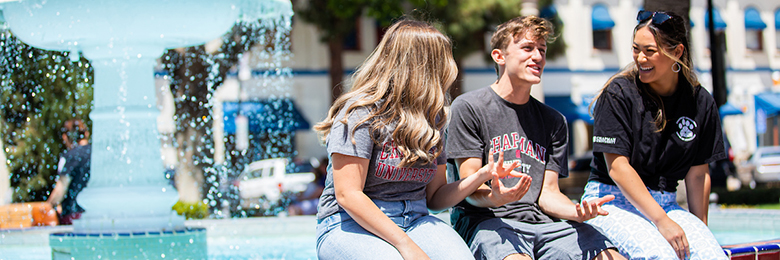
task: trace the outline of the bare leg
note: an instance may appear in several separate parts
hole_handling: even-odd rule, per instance
[[[626,259],[625,257],[620,254],[617,250],[613,249],[607,249],[598,254],[594,259],[599,260],[609,259],[610,260],[622,260]]]
[[[516,254],[512,254],[504,258],[504,260],[531,260],[531,259],[528,255],[524,254],[520,254],[518,253]]]

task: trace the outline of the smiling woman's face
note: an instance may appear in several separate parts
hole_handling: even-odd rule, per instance
[[[647,84],[658,83],[662,79],[669,79],[669,77],[676,77],[672,69],[672,65],[676,62],[662,53],[660,48],[667,48],[668,53],[675,50],[666,46],[662,46],[657,43],[653,35],[648,27],[642,27],[636,31],[633,44],[633,58],[639,72],[639,78],[642,82]]]

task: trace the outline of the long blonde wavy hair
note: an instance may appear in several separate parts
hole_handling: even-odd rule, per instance
[[[314,126],[323,143],[329,134],[335,118],[343,108],[346,116],[340,121],[346,125],[349,114],[359,108],[364,107],[370,111],[368,117],[348,128],[353,134],[357,125],[370,122],[372,134],[380,137],[373,142],[377,142],[389,134],[403,155],[400,166],[406,167],[418,162],[431,163],[440,155],[443,149],[444,138],[441,132],[447,121],[445,106],[448,102],[447,91],[456,78],[458,69],[453,58],[450,39],[428,23],[407,19],[396,22],[389,28],[376,48],[356,71],[353,76],[353,88],[337,99],[329,110],[327,118]],[[357,101],[345,108],[347,101],[357,97]],[[391,134],[384,130],[388,127],[395,127]],[[355,143],[354,136],[351,141]]]

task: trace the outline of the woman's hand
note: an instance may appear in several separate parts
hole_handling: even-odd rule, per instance
[[[605,203],[611,201],[615,198],[614,195],[608,195],[603,197],[589,201],[582,201],[581,203],[574,205],[577,213],[576,221],[581,223],[596,217],[600,215],[608,215],[608,212],[602,209],[601,206]]]
[[[504,164],[504,156],[503,151],[499,152],[497,161],[493,162],[494,154],[491,150],[488,156],[488,163],[481,168],[475,173],[478,175],[483,176],[486,180],[492,178],[487,176],[497,175],[499,178],[514,177],[522,177],[528,175],[517,172],[513,170],[519,165],[519,162],[515,161],[511,164],[507,165]]]
[[[667,217],[663,220],[655,224],[662,236],[668,241],[675,251],[679,259],[687,259],[690,255],[690,251],[688,242],[685,234],[682,228],[674,221]]]
[[[488,164],[484,166],[477,172],[480,174],[490,173],[492,177],[491,193],[488,195],[494,206],[500,206],[521,199],[529,189],[532,180],[530,176],[518,172],[514,170],[519,164],[518,160],[507,166],[504,163],[504,156],[503,151],[499,152],[498,159],[495,163],[493,160],[493,153],[491,150],[488,157]],[[520,178],[514,187],[507,187],[499,180],[508,177]]]
[[[407,237],[407,238],[401,241],[396,247],[396,248],[404,259],[409,260],[418,260],[416,259],[428,260],[430,259],[424,251],[415,243],[411,239]]]

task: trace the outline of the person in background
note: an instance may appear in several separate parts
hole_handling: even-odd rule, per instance
[[[471,177],[492,160],[489,154],[504,152],[503,163],[515,163],[521,173],[531,177],[530,188],[523,178],[505,178],[484,184],[451,211],[452,225],[468,243],[476,259],[623,259],[600,229],[581,222],[608,213],[599,207],[613,197],[594,198],[575,204],[559,190],[558,177],[567,177],[568,127],[562,114],[537,100],[530,95],[532,85],[540,83],[546,60],[546,42],[552,38],[553,29],[551,22],[535,16],[526,16],[512,19],[498,26],[491,39],[492,57],[496,64],[497,80],[487,87],[466,93],[456,98],[451,107],[452,118],[448,129],[447,152],[455,161],[461,179]]]
[[[307,189],[295,197],[295,202],[288,207],[288,215],[315,215],[317,212],[317,206],[319,202],[319,199],[325,186],[325,179],[327,174],[328,158],[327,157],[320,159],[318,165],[313,170],[313,174],[315,175],[315,179],[307,185]]]
[[[446,154],[444,150],[444,127],[447,121],[445,93],[456,78],[457,68],[453,58],[450,39],[425,22],[404,19],[397,22],[389,28],[376,48],[354,74],[352,90],[338,98],[329,111],[327,118],[314,127],[324,139],[330,158],[325,188],[319,202],[317,233],[317,251],[319,259],[474,259],[465,243],[448,224],[429,213],[444,210],[456,204],[486,181],[518,173],[510,171],[515,167],[504,168],[502,164],[489,164],[470,177],[448,184],[446,177]]]
[[[58,177],[54,188],[47,200],[53,207],[58,208],[59,218],[59,223],[63,225],[71,225],[74,219],[79,219],[84,210],[77,204],[76,199],[81,190],[87,185],[90,175],[90,168],[91,146],[89,143],[89,132],[87,126],[82,119],[72,119],[65,122],[61,130],[62,134],[62,138],[67,150],[60,160],[58,167]]]
[[[699,84],[694,73],[685,21],[681,16],[668,12],[639,11],[637,18],[639,24],[634,28],[633,45],[633,63],[610,79],[592,103],[594,119],[593,147],[594,155],[591,173],[582,200],[605,196],[615,196],[614,200],[602,206],[611,214],[591,219],[588,223],[602,228],[623,254],[633,259],[726,259],[725,254],[707,227],[708,207],[710,188],[709,163],[725,158],[719,114],[714,98]],[[689,212],[680,207],[675,200],[678,180],[685,180]]]

